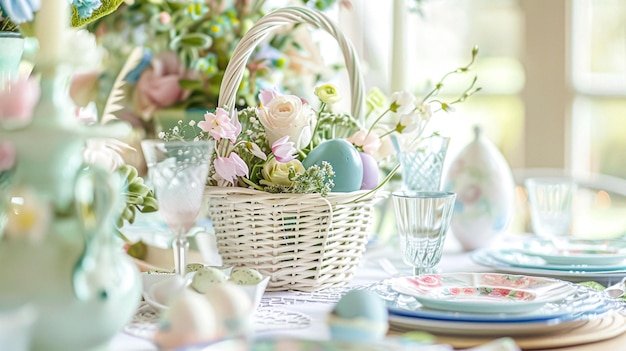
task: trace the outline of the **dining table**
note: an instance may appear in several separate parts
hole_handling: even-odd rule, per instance
[[[313,292],[289,291],[265,292],[257,311],[256,325],[261,327],[255,329],[253,338],[293,338],[313,340],[330,340],[331,336],[327,322],[327,317],[342,294],[351,289],[369,285],[389,278],[411,274],[410,268],[404,264],[400,258],[398,244],[391,239],[372,243],[368,246],[351,281],[344,287],[331,288]],[[142,302],[134,319],[110,341],[110,349],[117,351],[153,351],[160,350],[152,341],[159,315],[153,311],[150,306]],[[566,332],[539,337],[530,349],[562,351],[589,351],[626,350],[626,333],[620,332],[625,329],[621,327],[619,335],[596,341],[583,338],[578,342],[572,342],[567,347],[552,347],[556,338],[574,337]],[[438,272],[447,273],[470,272],[496,272],[493,267],[479,264],[472,258],[473,251],[464,251],[453,236],[448,235],[444,246],[442,259],[437,268]],[[437,343],[448,343],[454,346],[456,351],[470,347],[462,345],[463,336],[449,336],[433,334]],[[208,264],[218,264],[219,257],[213,252],[212,256],[203,255]],[[388,332],[388,336],[402,335],[403,332],[391,327]],[[270,327],[263,328],[264,318],[269,318]],[[495,339],[508,336],[505,334],[491,337]],[[620,323],[626,325],[626,319],[621,316]],[[148,316],[147,320],[139,318],[142,313]],[[509,233],[502,236],[513,236],[518,235]],[[541,340],[546,340],[544,348]],[[577,333],[574,328],[571,333]]]

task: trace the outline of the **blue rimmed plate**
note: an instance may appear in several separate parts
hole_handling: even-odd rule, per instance
[[[402,293],[393,288],[395,278],[381,281],[368,287],[368,289],[380,296],[385,302],[391,315],[433,320],[464,322],[499,323],[511,323],[541,321],[559,321],[565,319],[570,319],[574,316],[595,309],[602,309],[606,304],[606,297],[599,292],[575,285],[576,291],[560,301],[548,303],[532,311],[524,313],[479,313],[447,311],[427,308],[413,296]]]

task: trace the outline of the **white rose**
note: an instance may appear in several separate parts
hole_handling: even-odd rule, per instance
[[[270,146],[277,140],[285,136],[289,136],[289,141],[295,142],[295,148],[299,150],[306,146],[310,142],[312,135],[312,131],[315,121],[315,113],[309,104],[303,103],[301,99],[294,95],[279,95],[270,101],[267,105],[262,107],[259,112],[259,119],[266,131],[268,141]]]

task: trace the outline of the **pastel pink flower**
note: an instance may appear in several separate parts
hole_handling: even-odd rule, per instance
[[[11,169],[15,163],[16,156],[16,152],[14,147],[12,143],[8,142],[0,142],[0,172]]]
[[[36,104],[39,99],[40,93],[40,86],[34,78],[21,77],[16,80],[9,81],[7,86],[0,90],[0,120],[6,121],[17,122],[21,124],[29,123],[32,119],[33,111]]]
[[[150,67],[145,70],[139,78],[133,98],[133,102],[136,110],[145,120],[149,119],[157,110],[171,106],[178,102],[185,100],[189,96],[190,91],[185,90],[179,85],[179,80],[183,78],[190,78],[183,65],[176,54],[172,52],[166,52],[154,58]]]
[[[267,156],[260,148],[256,143],[250,142],[246,142],[246,148],[255,156],[263,160],[267,160]]]
[[[258,98],[262,105],[266,105],[277,96],[281,95],[281,94],[275,86],[272,90],[261,89]]]
[[[235,153],[231,153],[228,157],[217,157],[214,162],[215,171],[219,176],[227,181],[233,185],[236,183],[237,177],[243,176],[247,177],[249,173],[249,169],[245,162],[241,159],[239,155]]]
[[[358,147],[361,147],[364,152],[372,156],[374,156],[380,148],[382,144],[380,139],[377,134],[373,132],[369,133],[365,130],[359,130],[350,137],[346,139],[349,142]]]
[[[294,146],[295,145],[293,142],[289,142],[289,136],[284,136],[273,143],[271,147],[273,153],[277,161],[282,163],[286,163],[296,158],[297,151]]]
[[[224,138],[229,140],[234,143],[238,135],[240,134],[242,127],[238,119],[236,111],[230,119],[229,114],[225,109],[217,108],[215,113],[206,112],[205,116],[205,120],[198,122],[198,127],[203,131],[211,134],[214,139],[218,141]]]

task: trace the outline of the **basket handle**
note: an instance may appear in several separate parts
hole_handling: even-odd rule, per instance
[[[364,86],[357,57],[353,46],[333,22],[333,21],[320,11],[304,7],[292,6],[278,9],[266,15],[253,25],[251,29],[244,35],[236,47],[226,68],[220,89],[218,106],[223,106],[229,110],[234,108],[238,89],[242,80],[247,62],[252,54],[257,44],[261,42],[274,30],[281,26],[290,24],[307,23],[316,28],[325,30],[336,39],[342,51],[349,76],[352,97],[351,104],[351,112],[353,117],[364,124]]]

